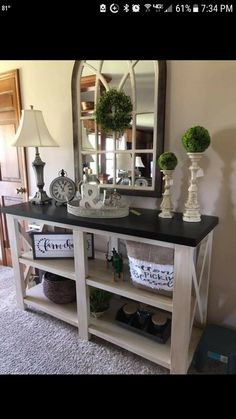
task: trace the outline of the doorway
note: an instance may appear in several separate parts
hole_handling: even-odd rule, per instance
[[[19,76],[19,70],[16,70],[0,73],[0,206],[7,206],[21,203],[28,200],[28,191],[25,148],[16,148],[11,146],[12,140],[18,126],[20,118],[21,104]],[[0,265],[11,266],[11,258],[5,214],[0,214]]]

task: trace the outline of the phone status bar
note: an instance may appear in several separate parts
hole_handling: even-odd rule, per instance
[[[214,3],[210,4],[171,4],[167,5],[160,3],[147,3],[143,4],[137,3],[127,4],[109,3],[100,3],[99,8],[99,12],[102,14],[111,14],[115,15],[118,14],[131,13],[135,15],[140,13],[144,14],[151,14],[155,13],[159,14],[166,13],[176,13],[174,14],[182,13],[189,14],[187,13],[200,14],[214,14],[218,13],[225,14],[230,14],[234,13],[234,4],[225,3],[223,4],[218,4]]]

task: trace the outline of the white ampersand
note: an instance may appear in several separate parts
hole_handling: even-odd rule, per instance
[[[80,207],[91,208],[99,209],[103,206],[103,202],[101,199],[100,201],[98,185],[95,185],[86,183],[81,185],[81,190],[82,198],[80,202]]]

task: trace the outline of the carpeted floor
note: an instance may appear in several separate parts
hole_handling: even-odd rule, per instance
[[[77,328],[48,315],[32,309],[25,311],[19,310],[16,305],[15,292],[12,268],[0,267],[0,374],[106,374],[146,374],[169,374],[168,370],[96,337],[92,337],[91,342],[86,342],[78,337]],[[189,371],[194,374],[194,369]]]

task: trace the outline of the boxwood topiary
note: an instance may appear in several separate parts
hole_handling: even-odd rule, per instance
[[[175,154],[171,152],[165,152],[161,154],[158,159],[158,163],[159,167],[163,170],[174,170],[178,162],[178,160]]]
[[[182,143],[187,152],[203,152],[209,147],[211,139],[210,140],[210,135],[207,129],[201,126],[195,126],[186,130],[183,136],[182,137]]]
[[[129,127],[132,117],[131,113],[133,108],[131,98],[124,93],[113,88],[103,93],[98,101],[96,106],[95,117],[97,122],[105,132],[113,131],[123,133],[125,129]]]

